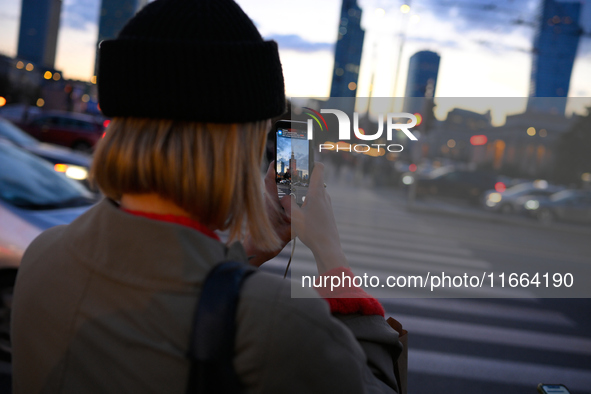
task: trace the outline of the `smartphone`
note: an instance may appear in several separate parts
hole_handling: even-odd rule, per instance
[[[570,394],[570,391],[562,384],[546,384],[540,383],[537,388],[538,393],[543,394]]]
[[[312,141],[308,139],[308,131],[306,122],[283,120],[276,122],[274,127],[275,139],[275,166],[276,180],[279,198],[292,194],[295,196],[297,204],[301,206],[305,201],[309,185],[310,176],[313,169],[313,156]]]

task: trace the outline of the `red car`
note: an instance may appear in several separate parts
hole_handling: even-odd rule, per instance
[[[100,140],[103,135],[105,128],[103,119],[89,115],[74,113],[55,111],[48,111],[31,119],[25,123],[18,124],[22,129],[40,141],[65,146],[77,150],[87,152],[91,152],[95,144]]]

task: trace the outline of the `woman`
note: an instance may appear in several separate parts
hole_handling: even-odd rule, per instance
[[[95,154],[92,175],[107,198],[67,226],[51,228],[32,242],[23,259],[15,290],[13,312],[14,393],[61,392],[180,393],[186,390],[190,364],[186,356],[194,311],[205,276],[219,262],[233,260],[258,265],[276,255],[289,240],[291,224],[302,241],[313,251],[321,274],[350,274],[341,248],[329,198],[324,189],[322,164],[315,166],[306,203],[301,209],[288,199],[278,200],[271,166],[265,179],[266,191],[264,198],[258,170],[271,118],[284,112],[284,83],[275,42],[265,42],[249,19],[232,0],[155,0],[138,13],[121,32],[118,39],[101,43],[98,86],[101,109],[112,121]],[[238,306],[234,368],[247,392],[277,393],[292,392],[395,392],[394,364],[400,351],[397,333],[384,321],[382,308],[375,299],[291,299],[289,282],[261,271],[248,279],[242,288]],[[214,231],[228,230],[231,240],[245,240],[225,245]],[[360,297],[359,293],[344,291],[345,296]]]

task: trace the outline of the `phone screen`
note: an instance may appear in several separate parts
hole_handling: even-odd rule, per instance
[[[275,164],[276,166],[276,181],[280,199],[285,195],[294,194],[298,206],[304,203],[306,196],[313,164],[311,147],[307,132],[307,124],[303,122],[289,121],[280,121],[275,124],[276,144]]]
[[[538,386],[539,390],[538,391],[544,394],[570,394],[570,392],[564,385],[560,384],[541,384]]]

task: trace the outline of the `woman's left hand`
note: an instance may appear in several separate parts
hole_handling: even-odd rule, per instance
[[[254,243],[248,233],[243,244],[248,256],[255,256],[249,259],[250,264],[258,267],[267,261],[277,256],[292,239],[291,224],[291,198],[288,194],[279,200],[274,167],[275,163],[273,160],[270,164],[264,180],[265,188],[265,208],[270,221],[282,243],[281,247],[274,251],[260,251]]]

